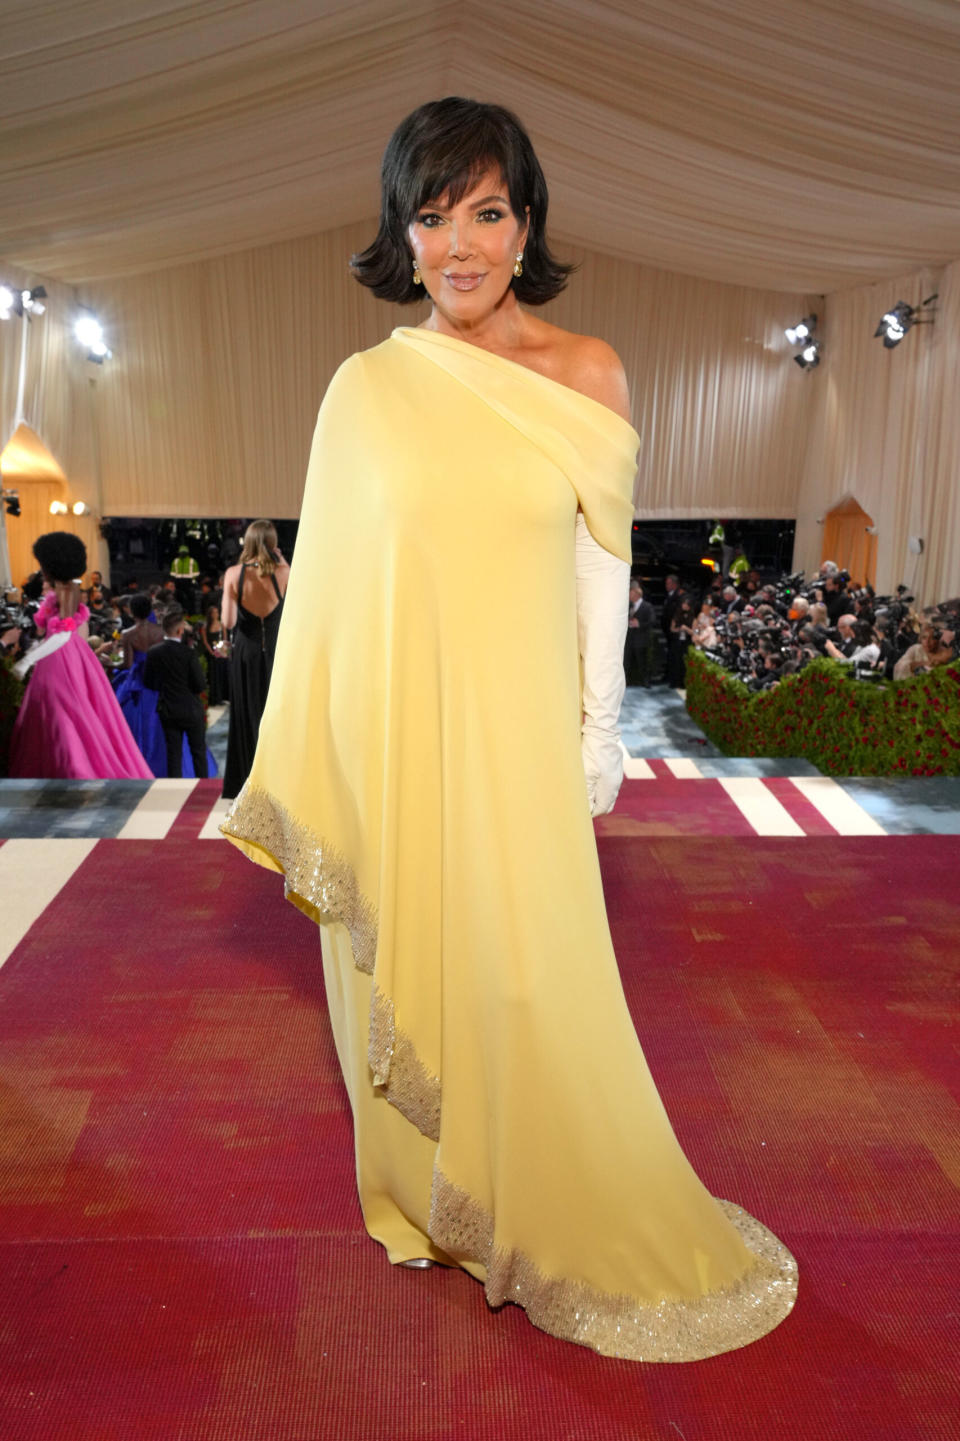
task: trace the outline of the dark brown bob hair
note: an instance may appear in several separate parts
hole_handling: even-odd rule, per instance
[[[424,288],[412,282],[412,254],[405,231],[425,203],[443,198],[456,205],[486,170],[499,170],[504,178],[513,214],[523,223],[529,206],[529,229],[523,255],[523,275],[510,281],[518,300],[528,305],[542,305],[561,293],[574,266],[555,261],[544,237],[549,191],[529,137],[517,118],[503,107],[457,97],[425,103],[406,117],[392,134],[384,154],[381,171],[381,213],[378,234],[370,246],[350,259],[352,275],[380,298],[404,305],[424,299]]]

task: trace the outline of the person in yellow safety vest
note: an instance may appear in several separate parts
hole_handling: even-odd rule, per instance
[[[195,582],[199,574],[199,567],[186,545],[181,545],[170,567],[170,573],[175,582],[177,599],[188,615],[194,614],[196,606]]]
[[[750,569],[750,565],[741,546],[739,547],[736,556],[731,564],[729,573],[736,585],[742,578]]]
[[[186,545],[180,545],[178,553],[171,565],[171,574],[176,578],[181,578],[190,581],[195,580],[199,574],[199,568]]]

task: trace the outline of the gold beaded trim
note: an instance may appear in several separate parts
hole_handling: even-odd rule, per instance
[[[284,875],[285,897],[320,924],[342,921],[350,935],[355,964],[364,974],[374,974],[377,942],[377,920],[374,906],[360,894],[352,867],[337,850],[296,819],[265,790],[246,783],[220,826],[221,832],[264,851]],[[396,1027],[393,1001],[377,986],[371,1004],[368,1058],[376,1086],[381,1088],[389,1101],[430,1140],[439,1141],[440,1107],[440,1080],[423,1065],[409,1037]]]
[[[320,924],[342,921],[350,934],[355,963],[360,971],[373,975],[377,943],[377,918],[374,906],[359,892],[353,868],[338,850],[287,812],[267,791],[246,782],[219,828],[222,833],[264,851],[284,875],[285,897]]]
[[[534,1325],[554,1336],[587,1346],[606,1356],[652,1362],[683,1362],[702,1359],[744,1346],[768,1333],[788,1315],[797,1297],[797,1264],[788,1250],[765,1226],[733,1203],[717,1201],[756,1261],[732,1288],[687,1300],[669,1300],[644,1304],[634,1297],[598,1291],[581,1282],[546,1276],[524,1252],[495,1246],[493,1218],[478,1202],[434,1168],[428,1235],[435,1245],[456,1260],[486,1267],[485,1293],[489,1304],[496,1307],[508,1301],[521,1305]]]
[[[492,1307],[510,1301],[522,1306],[533,1324],[558,1337],[591,1347],[603,1355],[649,1361],[691,1361],[743,1346],[772,1330],[791,1311],[797,1292],[797,1265],[790,1253],[765,1226],[733,1203],[718,1202],[757,1261],[733,1288],[687,1301],[667,1300],[642,1306],[634,1297],[601,1292],[579,1282],[544,1275],[524,1252],[495,1246],[493,1217],[475,1200],[435,1169],[428,1232],[433,1242],[453,1259],[482,1265],[486,1271],[485,1292]],[[360,893],[352,867],[338,851],[297,820],[268,793],[247,783],[220,826],[222,833],[264,851],[283,874],[286,897],[318,923],[343,922],[350,934],[355,964],[365,974],[374,974],[377,938],[376,911]],[[408,1036],[397,1028],[392,1000],[376,986],[372,998],[368,1056],[375,1083],[407,1120],[432,1141],[439,1141],[441,1094],[440,1080],[425,1068]]]
[[[374,1085],[382,1089],[388,1100],[427,1138],[438,1143],[440,1135],[441,1088],[439,1077],[431,1074],[420,1059],[410,1038],[396,1027],[393,1001],[376,986],[372,1002],[368,1054]]]

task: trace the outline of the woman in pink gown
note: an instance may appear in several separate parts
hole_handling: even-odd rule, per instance
[[[34,621],[41,637],[17,668],[29,678],[11,738],[10,775],[16,778],[101,779],[154,778],[133,738],[105,674],[87,642],[88,609],[79,601],[79,587],[74,578],[86,571],[86,548],[77,536],[67,532],[53,532],[39,537],[32,548],[49,588]]]

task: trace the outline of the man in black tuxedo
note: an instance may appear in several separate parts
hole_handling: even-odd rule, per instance
[[[206,680],[200,663],[194,652],[183,640],[185,617],[181,606],[171,606],[165,613],[163,621],[164,640],[147,650],[144,678],[146,686],[159,692],[158,714],[163,728],[166,746],[168,777],[182,776],[182,741],[186,732],[196,777],[203,778],[207,774],[204,708],[199,696],[206,690]]]
[[[625,642],[624,662],[627,686],[650,686],[653,651],[653,625],[655,617],[654,609],[650,602],[644,599],[643,590],[639,580],[635,578],[630,582],[628,618],[628,627]]]
[[[666,576],[665,585],[665,597],[661,607],[660,616],[660,623],[666,637],[669,638],[671,625],[675,611],[682,600],[686,598],[686,593],[676,573]]]

